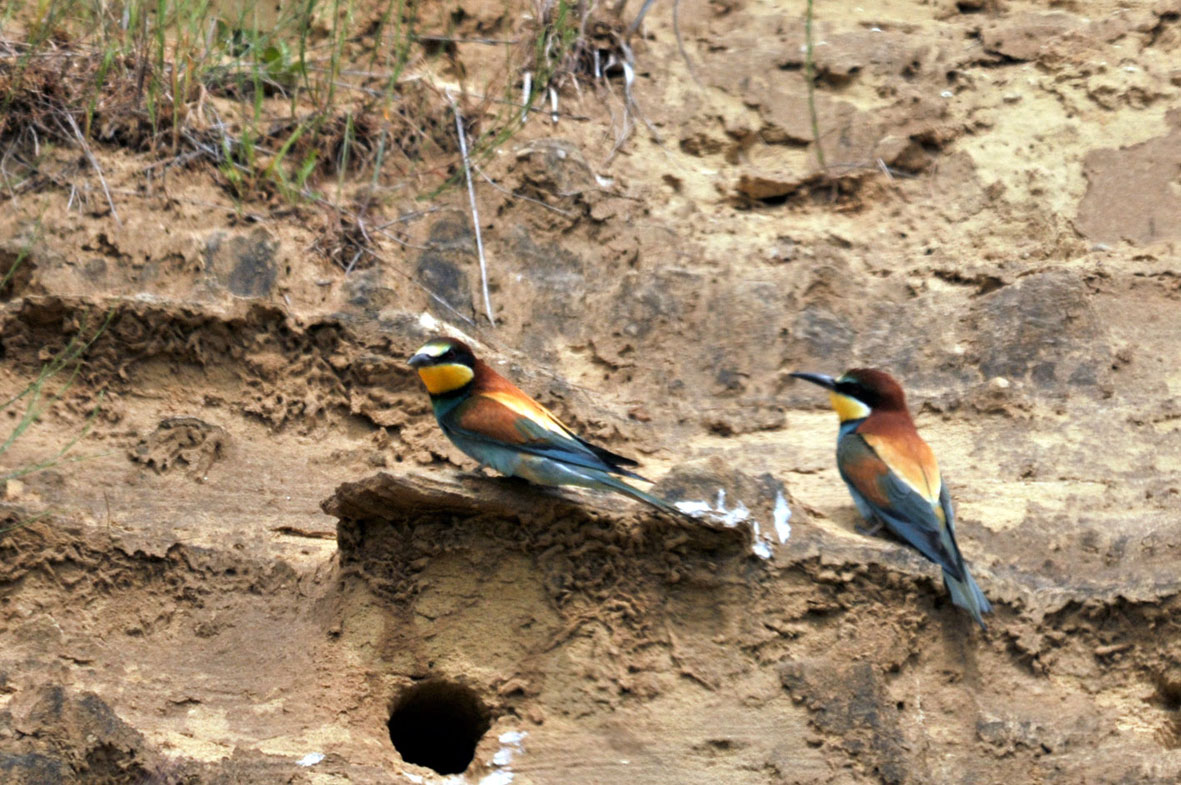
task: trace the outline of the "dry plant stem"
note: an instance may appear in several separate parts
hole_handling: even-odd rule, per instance
[[[415,34],[414,39],[420,41],[429,41],[451,43],[472,43],[496,46],[507,45],[515,45],[520,43],[519,39],[470,38],[451,36],[420,34]]]
[[[646,0],[638,13],[625,32],[629,38],[637,31],[647,13],[655,0]]]
[[[368,240],[369,232],[391,240],[404,247],[419,250],[428,250],[431,246],[412,244],[385,229],[391,225],[438,212],[445,208],[434,207],[404,215],[396,219],[374,226],[363,232]],[[454,307],[441,296],[424,285],[408,273],[397,271],[403,277],[460,320],[473,328],[477,327],[476,323]],[[360,224],[363,220],[357,212],[347,210],[320,197],[305,189],[300,195],[311,202],[336,211]],[[384,261],[382,256],[369,245],[360,247],[358,254],[366,254],[380,264]]]
[[[826,165],[820,138],[817,110],[815,106],[814,87],[814,72],[812,26],[813,20],[813,0],[807,0],[805,23],[805,37],[806,41],[805,60],[805,75],[807,91],[809,112],[817,159],[821,171],[826,170]]]
[[[634,63],[635,59],[632,50],[624,41],[620,43],[625,58],[621,65],[624,71],[624,89],[627,108],[645,125],[658,145],[663,149],[663,142],[661,137],[654,127],[647,121],[635,100],[632,90],[636,79]]]
[[[530,98],[532,94],[532,75],[531,71],[525,71],[523,80],[520,123],[523,125],[528,121],[528,114],[530,107]]]
[[[496,326],[490,299],[488,284],[486,261],[481,232],[474,186],[471,174],[471,167],[461,113],[453,96],[448,90],[446,94],[454,113],[469,197],[478,255],[481,277],[482,292],[487,315],[491,326]]]
[[[446,309],[459,319],[473,328],[477,327],[476,323],[465,316],[443,298],[416,280],[407,275],[403,274],[412,283],[420,288],[426,295]],[[362,252],[369,255],[377,261],[381,262],[382,258],[377,252],[369,248],[361,248]],[[378,233],[396,239],[384,231]]]
[[[679,6],[680,0],[674,0],[672,12],[673,28],[679,51],[686,65],[692,79],[700,87],[704,87],[696,72],[685,48],[679,24]]]
[[[515,199],[521,199],[538,205],[546,209],[570,218],[575,217],[573,213],[550,205],[545,202],[511,190],[499,185],[480,168],[478,164],[473,164],[473,166],[483,179],[496,190],[509,196]]]
[[[90,147],[77,124],[70,113],[66,112],[65,116],[84,153],[97,175],[103,190],[113,217],[117,225],[121,227],[122,223],[117,212],[108,186],[101,168]]]

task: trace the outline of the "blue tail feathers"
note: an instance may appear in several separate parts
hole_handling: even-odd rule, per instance
[[[691,517],[670,503],[616,478],[605,475],[597,478],[600,485],[632,497],[653,507],[667,514],[680,518]]]
[[[956,579],[945,570],[943,574],[945,584],[954,604],[968,611],[983,630],[987,631],[987,627],[983,620],[982,615],[992,611],[991,605],[971,575],[967,571],[965,566],[963,580]]]

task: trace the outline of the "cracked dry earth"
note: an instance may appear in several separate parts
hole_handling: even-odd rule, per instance
[[[3,456],[14,467],[50,456],[98,411],[75,453],[87,456],[5,485],[0,540],[0,781],[8,783],[426,783],[452,776],[487,785],[754,783],[1175,783],[1181,779],[1181,256],[1181,7],[1176,3],[910,2],[817,4],[817,108],[830,177],[817,175],[802,72],[802,4],[683,0],[678,18],[691,68],[679,54],[669,8],[657,4],[637,45],[636,103],[646,120],[613,157],[620,84],[562,96],[572,120],[531,122],[485,170],[500,184],[546,205],[479,187],[497,328],[481,319],[472,230],[462,193],[447,193],[409,225],[411,242],[348,274],[315,256],[316,221],[262,207],[244,213],[201,171],[180,171],[143,193],[133,158],[97,144],[123,220],[118,226],[99,199],[80,213],[65,189],[27,194],[0,210],[1,261],[10,264],[38,221],[41,233],[23,270],[0,294],[0,394],[16,394],[84,322],[111,313],[67,396]],[[675,527],[623,498],[538,490],[483,476],[441,436],[404,357],[445,324],[469,333],[489,360],[585,435],[642,460],[659,493],[750,512],[740,526]],[[984,635],[949,603],[934,568],[889,540],[864,536],[833,464],[836,418],[789,370],[836,371],[870,363],[903,380],[919,427],[938,454],[960,515],[960,544],[996,610]],[[510,34],[521,10],[464,1],[457,34]],[[458,60],[486,55],[461,43]]]

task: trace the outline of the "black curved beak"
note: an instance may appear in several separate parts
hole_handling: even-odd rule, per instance
[[[430,365],[434,362],[435,358],[429,354],[423,353],[418,353],[409,358],[408,363],[412,368],[418,368]]]
[[[831,376],[820,374],[797,372],[791,372],[790,376],[804,380],[825,388],[829,390],[834,390],[836,382]]]

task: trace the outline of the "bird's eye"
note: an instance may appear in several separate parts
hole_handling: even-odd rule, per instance
[[[440,358],[442,360],[447,360],[454,359],[456,353],[454,347],[450,347]]]

